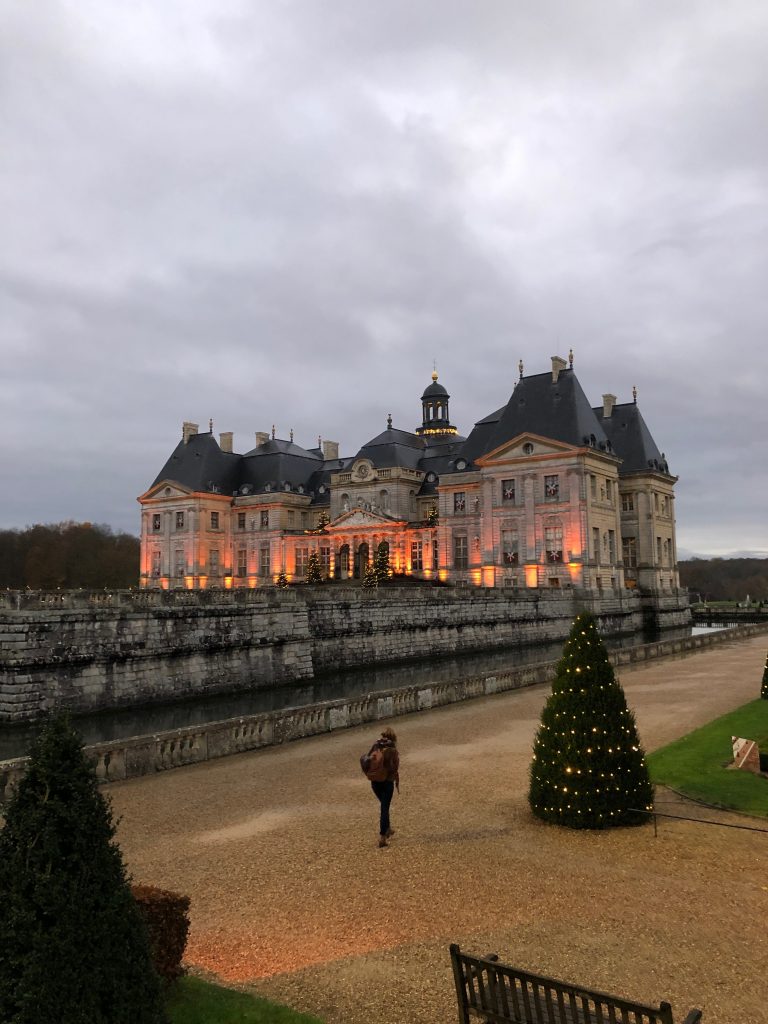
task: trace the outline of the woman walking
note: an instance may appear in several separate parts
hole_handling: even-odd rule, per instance
[[[387,727],[382,732],[380,738],[376,741],[366,757],[367,766],[364,770],[371,783],[372,790],[380,803],[380,822],[378,846],[382,848],[388,846],[388,840],[394,833],[390,823],[390,806],[396,787],[399,794],[399,754],[396,747],[397,739],[394,729]]]

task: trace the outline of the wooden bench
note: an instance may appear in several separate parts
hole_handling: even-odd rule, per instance
[[[471,1024],[471,1018],[478,1018],[486,1024],[674,1024],[671,1005],[665,1001],[655,1007],[629,1001],[597,991],[581,988],[543,976],[524,972],[499,962],[497,956],[474,957],[461,953],[459,946],[452,943],[450,950],[459,1007],[459,1024]],[[689,1012],[683,1024],[699,1024],[703,1012],[694,1009]]]

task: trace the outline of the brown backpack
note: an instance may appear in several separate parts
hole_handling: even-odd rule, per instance
[[[385,757],[385,749],[375,745],[368,753],[362,755],[360,759],[360,763],[363,773],[370,781],[375,782],[387,781],[389,774],[389,770],[386,764]]]

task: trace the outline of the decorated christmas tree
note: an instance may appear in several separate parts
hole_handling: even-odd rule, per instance
[[[761,696],[762,699],[768,699],[768,655],[766,655],[766,661],[765,665],[762,679]]]
[[[362,582],[362,587],[368,589],[378,588],[379,580],[374,563],[375,562],[370,561],[366,565]]]
[[[427,515],[427,522],[429,526],[436,526],[439,521],[439,512],[437,506],[433,506],[429,508]]]
[[[95,770],[85,757],[80,738],[62,718],[50,720],[33,745],[28,768],[6,810],[0,838],[0,1020],[20,1024],[81,1024],[86,1021],[116,1024],[160,1024],[165,1020],[159,980],[152,966],[146,929],[129,886],[110,808],[99,790]]]
[[[309,556],[306,567],[305,574],[305,581],[309,584],[318,584],[323,582],[323,575],[319,555],[317,551],[312,551]]]
[[[638,825],[648,819],[642,811],[653,807],[653,791],[633,715],[627,706],[623,689],[616,679],[592,615],[580,615],[575,620],[557,668],[552,690],[543,711],[540,726],[535,738],[533,759],[530,770],[529,803],[534,814],[547,821],[573,828],[601,829],[621,825]]]
[[[289,586],[289,582],[285,573],[286,572],[280,572],[277,577],[276,582],[276,586],[280,588],[286,588]]]
[[[377,584],[386,580],[390,576],[389,553],[389,545],[385,540],[378,545],[375,553],[373,563],[373,568],[377,580]]]

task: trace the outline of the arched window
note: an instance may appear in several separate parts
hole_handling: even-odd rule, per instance
[[[349,493],[342,493],[340,498],[342,511],[349,511]]]

